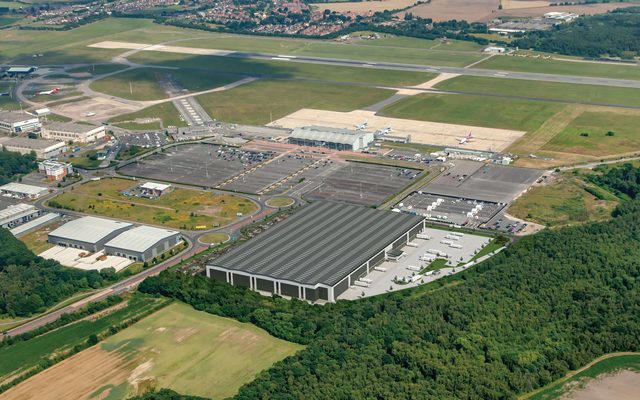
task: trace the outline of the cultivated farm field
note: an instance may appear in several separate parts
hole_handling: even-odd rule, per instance
[[[182,393],[219,399],[233,395],[244,384],[253,380],[256,374],[282,359],[300,350],[302,346],[274,338],[255,326],[197,311],[185,304],[175,303],[162,309],[95,346],[86,350],[22,383],[6,394],[19,397],[27,393],[35,398],[46,400],[57,400],[62,398],[89,399],[93,398],[124,399],[152,388],[166,387]]]
[[[48,205],[57,204],[64,208],[77,211],[122,219],[145,224],[159,225],[179,229],[196,229],[196,226],[204,226],[208,228],[230,224],[237,219],[236,213],[247,215],[255,211],[257,206],[250,200],[232,195],[215,195],[209,192],[177,188],[157,199],[149,199],[125,196],[120,193],[137,186],[140,182],[124,179],[113,178],[89,182],[66,193],[61,194],[50,201]]]

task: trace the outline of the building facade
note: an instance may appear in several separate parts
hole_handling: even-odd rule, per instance
[[[309,126],[307,127],[297,128],[293,130],[288,139],[289,143],[304,146],[326,147],[330,149],[352,151],[361,151],[370,145],[374,140],[374,133],[361,131],[315,126]]]
[[[81,143],[92,143],[105,136],[105,126],[100,126],[86,125],[62,122],[56,122],[42,126],[41,135],[43,139],[52,139],[67,142],[71,141]]]
[[[108,242],[104,246],[106,254],[127,258],[133,261],[149,261],[168,251],[177,245],[181,240],[180,232],[167,230],[146,226],[140,226],[126,231]]]
[[[59,157],[67,151],[67,145],[63,142],[48,140],[37,139],[17,138],[12,138],[3,142],[2,145],[7,151],[17,152],[24,155],[33,152],[35,153],[38,159],[49,159]]]
[[[38,118],[30,115],[16,112],[12,112],[0,111],[0,132],[7,134],[13,134],[35,132],[39,131],[41,128],[41,124]]]
[[[61,181],[65,177],[73,174],[73,168],[72,164],[64,162],[60,162],[51,160],[45,160],[38,163],[39,172],[45,174],[48,180],[55,181]]]
[[[38,209],[34,206],[29,204],[20,204],[11,205],[0,211],[0,227],[7,229],[10,229],[32,220],[38,217],[42,214],[42,211]]]
[[[15,182],[11,182],[0,187],[0,195],[4,195],[19,199],[33,200],[49,192],[48,188],[24,184]]]

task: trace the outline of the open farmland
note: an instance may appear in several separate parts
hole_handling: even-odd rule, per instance
[[[500,0],[432,0],[424,4],[420,4],[400,13],[401,17],[406,13],[410,13],[417,17],[430,18],[436,21],[465,20],[471,22],[490,20],[495,11],[499,8]]]
[[[458,94],[421,94],[404,99],[381,110],[378,114],[387,117],[460,124],[493,128],[523,130],[528,131],[537,128],[562,108],[563,104],[544,102]]]
[[[177,188],[171,192],[156,199],[149,199],[125,196],[121,193],[133,188],[140,182],[115,178],[89,182],[60,195],[49,201],[50,206],[56,205],[62,208],[76,211],[132,221],[145,224],[160,225],[172,228],[194,229],[198,226],[204,226],[208,228],[226,225],[235,221],[237,213],[249,214],[256,210],[256,205],[248,199],[230,195],[216,195],[208,192]]]
[[[434,88],[445,90],[469,93],[477,93],[554,100],[632,106],[640,107],[640,90],[632,88],[572,84],[548,82],[538,82],[532,83],[531,81],[515,79],[500,79],[485,77],[459,76],[436,84]]]
[[[349,111],[366,107],[391,96],[394,91],[372,88],[356,88],[348,86],[296,81],[257,81],[227,91],[204,94],[197,97],[202,106],[212,118],[224,121],[244,124],[263,125],[303,108],[312,108],[336,111]]]
[[[84,399],[95,398],[124,399],[154,387],[166,387],[184,394],[221,398],[232,396],[243,385],[253,380],[256,375],[276,362],[300,350],[302,346],[274,338],[255,326],[197,311],[185,304],[175,303],[168,306],[95,346],[31,378],[5,393],[6,398],[20,398],[27,395],[43,400],[56,400],[64,398]]]

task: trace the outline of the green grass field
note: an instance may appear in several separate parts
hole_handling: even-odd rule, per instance
[[[26,371],[37,364],[40,360],[45,359],[55,354],[59,354],[69,350],[74,346],[85,342],[91,334],[99,334],[116,324],[148,310],[167,300],[152,298],[140,295],[134,295],[125,307],[100,318],[80,321],[29,340],[17,343],[0,349],[0,382],[9,377]]]
[[[209,233],[199,237],[199,241],[206,244],[216,244],[223,243],[229,240],[230,239],[229,235],[228,235],[224,233]]]
[[[16,110],[20,108],[19,103],[9,96],[0,96],[0,110]],[[0,82],[0,92],[4,93],[9,92],[14,88],[15,84],[14,82]]]
[[[588,76],[595,77],[625,79],[640,80],[640,70],[637,66],[629,65],[619,65],[588,63],[535,58],[507,56],[495,56],[474,66],[473,68],[490,69],[551,74]]]
[[[640,149],[640,136],[637,129],[640,125],[640,112],[632,115],[627,115],[611,112],[584,112],[576,118],[563,130],[549,141],[542,149],[546,150],[584,154],[595,156],[603,156],[635,151]],[[614,136],[609,136],[608,132],[612,132]]]
[[[92,90],[123,98],[133,100],[159,100],[167,97],[166,93],[159,81],[168,79],[168,71],[163,69],[143,68],[129,70],[94,81],[90,86]]]
[[[563,104],[547,102],[507,99],[472,95],[452,94],[421,94],[404,99],[381,110],[378,115],[389,117],[478,126],[529,131],[537,128],[562,108]]]
[[[231,195],[214,195],[208,192],[179,188],[157,199],[149,199],[125,196],[120,193],[134,187],[140,182],[124,179],[115,178],[88,182],[49,201],[49,205],[57,203],[63,207],[81,212],[119,218],[140,223],[162,225],[173,228],[193,229],[197,226],[215,227],[229,224],[237,219],[236,213],[240,212],[244,215],[250,214],[256,210],[256,204],[246,199]]]
[[[129,375],[133,373],[133,369],[128,367],[139,365],[149,366],[143,373],[147,381],[153,381],[157,387],[167,387],[180,393],[218,399],[230,397],[243,385],[253,380],[258,373],[276,362],[301,350],[302,346],[274,338],[255,326],[208,314],[181,303],[174,303],[109,338],[99,345],[106,357],[113,355],[125,357],[129,362],[127,366],[115,365]],[[95,394],[119,385],[125,384],[123,396],[113,396],[114,399],[126,398],[128,394],[136,394],[136,389],[128,384],[124,376],[121,382],[109,382],[95,381]]]
[[[277,197],[267,200],[266,204],[272,207],[284,207],[289,206],[295,203],[295,200],[291,198],[285,197]]]
[[[618,203],[617,198],[603,190],[585,182],[578,176],[574,176],[569,173],[563,173],[558,181],[544,186],[535,186],[516,200],[509,208],[508,213],[516,217],[552,227],[576,224],[608,219],[612,211]],[[603,195],[608,200],[599,200],[593,195],[586,191],[584,187],[591,187]]]
[[[577,384],[583,384],[603,374],[609,374],[622,369],[628,369],[640,372],[640,354],[635,355],[621,355],[605,359],[596,363],[582,372],[558,380],[546,386],[542,390],[537,391],[533,394],[524,396],[520,399],[537,400],[549,400],[561,398],[570,388]]]
[[[531,81],[515,79],[499,79],[487,77],[461,76],[436,84],[437,89],[476,93],[484,93],[511,96],[524,96],[534,98],[606,104],[640,106],[640,89],[618,87],[542,82],[531,83]]]
[[[54,245],[48,242],[48,233],[60,226],[62,222],[57,222],[48,225],[43,228],[30,232],[19,237],[19,240],[23,242],[31,251],[37,255],[54,246]]]
[[[141,52],[128,58],[132,61],[142,64],[183,68],[195,73],[199,70],[205,71],[210,74],[229,74],[236,75],[237,79],[247,76],[274,78],[289,78],[356,83],[407,86],[425,82],[433,78],[436,74],[417,72],[381,70],[355,67],[342,67],[285,61],[276,61],[256,60],[215,56],[203,56],[158,52]]]
[[[102,162],[101,160],[93,159],[90,157],[98,152],[98,150],[90,150],[85,152],[68,154],[65,158],[64,162],[65,161],[72,163],[75,167],[91,169],[99,167]]]
[[[349,86],[297,81],[257,81],[227,91],[211,93],[198,96],[199,102],[212,118],[224,121],[238,123],[260,125],[270,122],[270,118],[276,120],[302,108],[311,108],[335,111],[349,111],[362,108],[382,100],[392,95],[394,91],[372,88],[354,88]]]
[[[68,73],[89,73],[95,76],[106,74],[122,70],[126,68],[126,65],[114,64],[92,64],[92,65],[73,68],[67,70]]]
[[[160,118],[163,122],[164,127],[172,126],[183,127],[187,126],[185,122],[180,119],[180,114],[172,102],[164,102],[133,113],[125,114],[112,118],[109,122],[125,129],[159,129],[159,123],[151,123],[154,125],[144,124],[137,124],[133,122],[137,119],[156,118]]]

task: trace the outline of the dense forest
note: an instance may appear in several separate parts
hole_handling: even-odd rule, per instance
[[[595,58],[603,56],[628,58],[632,58],[640,55],[640,7],[632,7],[612,11],[606,14],[581,17],[571,23],[562,24],[549,31],[535,31],[527,33],[526,36],[511,43],[523,49],[534,49],[540,51]]]
[[[86,271],[63,267],[58,262],[35,256],[22,242],[17,239],[6,229],[0,229],[0,315],[27,316],[44,310],[49,307],[79,291],[87,289],[98,288],[109,282],[115,281],[117,277],[114,269],[108,269],[101,272],[93,271]]]
[[[166,272],[142,282],[140,291],[164,295],[190,303],[197,309],[253,323],[280,338],[308,345],[305,350],[276,364],[240,390],[236,399],[328,399],[375,398],[384,399],[427,398],[508,399],[546,384],[602,354],[617,351],[639,351],[640,344],[640,201],[627,201],[617,208],[612,219],[606,222],[546,231],[524,238],[496,256],[468,271],[443,279],[432,285],[372,298],[323,306],[314,306],[301,302],[261,296],[248,290],[214,282],[202,277]]]
[[[34,154],[22,155],[19,153],[6,151],[0,147],[0,185],[4,184],[20,176],[31,172],[37,168],[36,158]]]
[[[595,172],[601,172],[601,174],[589,174],[588,178],[591,182],[612,192],[622,198],[636,199],[640,194],[640,168],[635,167],[629,163],[625,163],[622,167],[614,168],[608,168],[604,166],[596,167]]]

